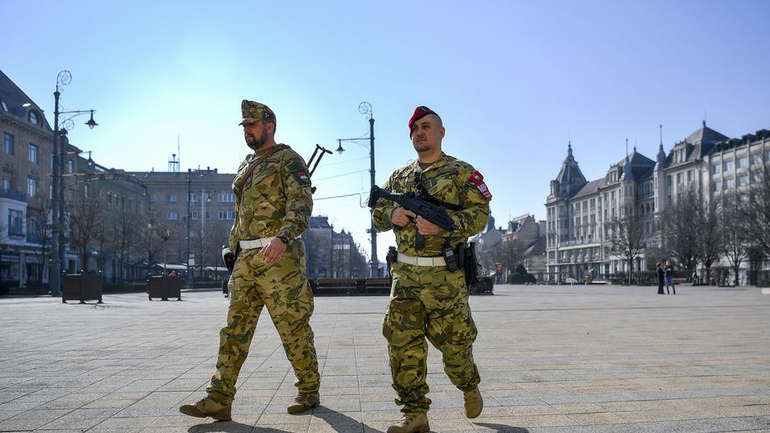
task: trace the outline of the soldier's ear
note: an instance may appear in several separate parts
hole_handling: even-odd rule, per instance
[[[265,125],[267,132],[272,135],[275,133],[276,128],[276,124],[272,122],[266,122]]]

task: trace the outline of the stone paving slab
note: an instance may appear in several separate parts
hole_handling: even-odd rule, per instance
[[[680,286],[677,296],[657,296],[653,287],[577,286],[495,286],[496,296],[473,296],[470,302],[480,333],[473,350],[482,378],[485,412],[472,421],[463,416],[462,395],[444,375],[438,351],[430,348],[427,378],[433,402],[429,417],[433,432],[583,433],[770,432],[770,297],[757,288],[720,288]],[[219,292],[188,292],[182,302],[148,301],[144,294],[104,295],[104,305],[64,303],[50,297],[0,298],[0,432],[71,432],[108,433],[173,432],[206,433],[226,432],[381,433],[400,416],[391,387],[387,351],[380,329],[388,297],[318,297],[312,322],[321,372],[322,405],[306,415],[287,415],[284,409],[295,393],[294,378],[276,332],[264,311],[254,336],[250,356],[242,368],[231,422],[213,422],[180,415],[178,406],[202,398],[216,361],[219,329],[223,326],[228,302]]]

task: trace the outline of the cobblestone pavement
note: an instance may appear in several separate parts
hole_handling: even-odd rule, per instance
[[[770,432],[770,296],[755,288],[684,287],[679,287],[676,296],[659,296],[653,287],[585,286],[495,286],[496,296],[471,296],[471,307],[480,332],[473,351],[481,374],[485,409],[480,417],[470,421],[463,416],[461,392],[453,387],[441,369],[440,354],[431,347],[428,382],[433,403],[429,417],[434,432],[468,431],[533,433],[570,432]],[[239,381],[232,422],[214,422],[182,416],[177,406],[201,399],[217,358],[218,332],[223,325],[228,301],[215,292],[184,292],[182,302],[148,301],[144,294],[104,295],[104,305],[67,303],[51,298],[0,298],[0,431],[91,432],[271,432],[382,432],[401,415],[395,405],[381,323],[388,299],[384,297],[318,297],[312,321],[322,376],[321,406],[306,415],[287,415],[285,409],[294,394],[294,378],[277,335],[267,315],[262,316]]]

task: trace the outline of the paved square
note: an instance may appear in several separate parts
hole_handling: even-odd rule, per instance
[[[472,421],[463,417],[461,392],[454,388],[442,371],[439,353],[431,347],[428,382],[433,405],[428,417],[434,432],[482,431],[487,432],[770,432],[770,297],[757,288],[678,287],[677,296],[659,296],[653,287],[585,286],[495,286],[496,296],[471,296],[471,307],[480,332],[473,351],[482,377],[481,390],[486,402],[482,416]],[[384,432],[400,415],[393,401],[385,342],[380,332],[388,297],[318,297],[312,322],[322,375],[321,406],[308,415],[292,416],[284,412],[294,393],[294,379],[277,334],[264,311],[239,380],[232,422],[215,422],[182,416],[177,406],[201,399],[217,358],[218,332],[224,323],[228,300],[213,292],[184,292],[182,302],[148,301],[144,294],[104,295],[105,305],[62,304],[55,298],[0,298],[0,431],[5,432],[266,432]]]

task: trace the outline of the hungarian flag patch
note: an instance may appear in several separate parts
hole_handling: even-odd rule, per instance
[[[304,172],[299,172],[298,175],[299,179],[304,182],[308,182],[309,180],[309,176]]]
[[[475,186],[487,200],[491,200],[492,195],[487,186],[483,180],[483,176],[480,172],[476,171],[471,174],[468,180],[475,185]]]

